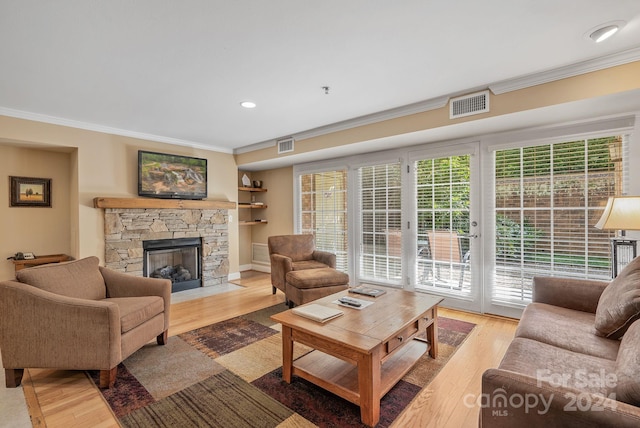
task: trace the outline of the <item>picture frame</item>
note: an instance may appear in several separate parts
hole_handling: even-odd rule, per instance
[[[10,176],[10,207],[51,207],[51,179],[47,178],[22,177]]]

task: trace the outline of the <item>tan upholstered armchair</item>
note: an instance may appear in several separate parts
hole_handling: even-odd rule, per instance
[[[286,235],[272,236],[268,237],[268,247],[270,256],[271,270],[271,278],[273,289],[273,295],[279,289],[285,293],[286,275],[287,273],[294,270],[299,270],[323,268],[335,268],[336,264],[336,258],[335,254],[323,251],[315,250],[315,240],[314,235],[308,234],[301,234],[297,235]]]
[[[332,253],[315,249],[315,240],[312,234],[301,234],[299,235],[284,235],[268,237],[268,244],[271,266],[271,278],[274,295],[278,288],[285,293],[286,303],[290,306],[303,304],[321,297],[341,291],[348,287],[349,278],[347,274],[335,270],[336,262],[336,255]]]
[[[118,364],[149,341],[156,338],[158,344],[163,345],[167,340],[171,291],[170,280],[137,277],[100,267],[98,258],[90,257],[66,263],[45,265],[17,271],[17,281],[0,281],[0,311],[2,318],[0,325],[0,346],[7,387],[17,387],[21,382],[24,368],[54,368],[70,370],[100,370],[100,387],[112,387],[115,381]]]

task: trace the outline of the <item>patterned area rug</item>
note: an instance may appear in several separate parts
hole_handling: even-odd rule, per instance
[[[352,427],[362,426],[358,407],[296,376],[290,385],[282,381],[282,362],[280,325],[270,320],[270,315],[287,309],[283,303],[275,306],[198,329],[170,338],[166,346],[147,345],[119,365],[115,387],[101,391],[123,427],[306,427]],[[475,326],[471,323],[439,317],[439,356],[435,361],[426,354],[381,401],[381,418],[378,427],[388,427],[413,399],[435,376]],[[309,349],[296,343],[294,357],[304,355]],[[98,372],[89,372],[92,379],[98,384]]]

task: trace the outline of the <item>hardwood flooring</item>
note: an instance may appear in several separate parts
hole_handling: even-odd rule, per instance
[[[394,423],[394,427],[477,427],[479,407],[465,404],[474,402],[481,390],[481,374],[488,368],[497,366],[513,336],[517,325],[517,320],[468,313],[440,308],[439,315],[471,322],[477,325],[463,344],[428,387],[423,390]],[[118,423],[96,387],[82,372],[42,369],[27,369],[24,376],[23,388],[34,427],[64,428],[79,427],[119,427]],[[242,285],[242,289],[179,303],[172,304],[170,335],[174,335],[280,303],[285,304],[282,292],[272,295],[269,274],[254,272],[244,272],[241,279],[233,282]]]

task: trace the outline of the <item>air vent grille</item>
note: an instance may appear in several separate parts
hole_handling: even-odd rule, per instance
[[[277,140],[278,154],[281,154],[294,151],[294,139],[292,138],[288,138],[286,139]]]
[[[471,94],[451,99],[450,104],[450,119],[458,118],[483,113],[489,111],[489,90],[477,93]]]
[[[266,264],[270,264],[270,257],[268,252],[268,248],[267,244],[259,243],[252,243],[252,263]]]

